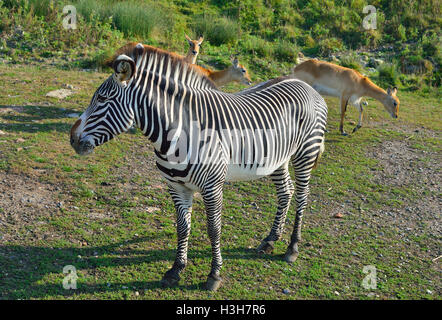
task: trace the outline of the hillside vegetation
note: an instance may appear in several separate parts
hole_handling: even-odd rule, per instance
[[[74,1],[50,0],[2,0],[0,4],[0,51],[4,60],[15,62],[26,60],[40,62],[46,58],[66,68],[97,68],[118,47],[131,39],[184,54],[187,49],[184,34],[196,37],[201,34],[205,36],[199,62],[214,68],[222,68],[229,65],[229,55],[236,52],[250,69],[254,80],[262,80],[289,73],[295,62],[299,51],[308,56],[335,61],[345,66],[357,69],[376,79],[380,85],[398,85],[412,91],[421,90],[425,94],[430,91],[440,95],[441,35],[441,6],[438,0],[417,1],[413,0],[373,1],[369,3],[376,8],[376,30],[363,29],[363,21],[370,13],[362,13],[366,1],[325,0],[290,0],[176,1],[159,0],[155,1],[78,0]],[[64,30],[62,24],[63,16],[62,7],[72,3],[77,11],[77,30]]]

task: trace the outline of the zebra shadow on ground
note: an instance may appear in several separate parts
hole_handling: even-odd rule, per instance
[[[66,118],[73,117],[74,115],[73,111],[58,107],[52,106],[39,106],[35,105],[19,106],[0,105],[0,130],[8,132],[26,132],[31,133],[55,131],[60,132],[68,132],[72,124],[65,122]]]
[[[67,298],[75,295],[105,293],[127,289],[133,291],[153,290],[161,288],[160,280],[164,272],[172,265],[175,258],[175,249],[156,249],[152,250],[126,249],[121,249],[121,245],[127,246],[150,241],[153,237],[138,237],[129,241],[118,242],[101,246],[75,247],[53,247],[25,246],[13,244],[6,244],[0,245],[0,288],[0,299],[38,299],[57,296]],[[124,274],[124,267],[150,264],[156,262],[164,262],[164,270],[149,273],[149,279],[138,280],[134,274],[134,281],[115,281],[108,275],[100,279],[103,269],[114,267]],[[241,247],[222,249],[223,258],[232,260],[255,259],[264,258],[270,260],[280,260],[282,257],[268,255],[262,256],[257,254],[256,250]],[[78,275],[77,289],[67,290],[63,288],[63,279],[67,274],[63,274],[63,268],[68,265],[74,266]],[[196,250],[190,248],[188,254],[189,263],[193,263],[192,260],[200,258],[207,260],[207,267],[210,267],[211,249]],[[185,290],[202,290],[205,281],[205,277],[197,284],[186,285],[181,281],[178,287]]]

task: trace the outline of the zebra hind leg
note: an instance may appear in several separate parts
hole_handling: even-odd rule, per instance
[[[192,208],[193,192],[187,189],[176,190],[170,186],[169,191],[173,199],[175,205],[177,218],[177,234],[178,242],[175,262],[170,270],[165,273],[161,281],[161,285],[164,287],[170,287],[178,284],[180,279],[180,275],[187,263],[187,256],[188,240],[190,232],[191,222],[191,214]]]
[[[222,264],[222,258],[220,248],[221,224],[221,214],[223,194],[222,189],[223,184],[222,182],[209,188],[206,188],[202,194],[206,209],[208,234],[211,242],[212,250],[212,260],[211,271],[208,276],[207,281],[205,284],[205,289],[211,291],[215,291],[220,287],[222,280],[220,276],[220,271]]]
[[[301,228],[303,215],[305,208],[307,204],[307,200],[309,192],[309,182],[311,174],[311,170],[316,159],[315,155],[314,160],[311,158],[307,159],[308,164],[304,162],[304,167],[299,167],[295,162],[295,179],[296,185],[295,198],[297,207],[296,208],[296,215],[295,219],[294,228],[291,237],[291,241],[288,247],[284,257],[285,261],[290,263],[294,262],[297,258],[299,254],[298,248],[298,244],[301,239]]]
[[[276,187],[277,191],[278,203],[278,207],[277,211],[271,230],[269,234],[261,243],[257,249],[258,253],[272,253],[274,248],[274,242],[280,239],[284,226],[286,217],[290,204],[291,199],[294,192],[294,187],[289,173],[288,166],[288,162],[272,173],[271,177]]]

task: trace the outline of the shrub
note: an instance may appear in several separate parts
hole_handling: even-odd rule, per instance
[[[406,35],[406,31],[405,27],[401,24],[398,26],[397,33],[398,40],[402,41],[406,41],[407,39]]]
[[[442,73],[440,69],[437,69],[439,70],[433,72],[429,78],[428,76],[428,84],[435,87],[439,87],[441,86],[442,78]]]
[[[340,63],[341,66],[356,70],[356,71],[361,72],[362,72],[362,67],[358,60],[357,56],[353,54],[351,54],[341,58]]]
[[[274,53],[274,49],[271,43],[259,37],[253,36],[248,36],[246,39],[240,42],[241,46],[249,53],[264,58],[268,57],[272,57]]]
[[[343,51],[344,47],[342,40],[333,37],[320,40],[318,44],[318,50],[321,55],[326,56],[338,51]]]
[[[398,76],[397,67],[395,64],[389,63],[383,63],[385,64],[381,64],[378,68],[379,75],[378,76],[379,82],[385,86],[396,86],[398,83]]]
[[[424,56],[426,57],[430,57],[434,59],[436,63],[441,64],[442,62],[442,55],[441,48],[442,44],[440,39],[436,33],[429,35],[423,35],[420,44],[422,47],[422,51]]]
[[[295,63],[296,63],[297,58],[299,50],[297,46],[296,45],[286,41],[282,40],[277,43],[277,44],[275,48],[275,55],[277,59],[284,62]]]
[[[237,42],[238,37],[240,28],[238,23],[236,21],[226,17],[219,17],[209,16],[203,15],[205,16],[199,16],[194,19],[196,22],[194,25],[194,30],[195,34],[200,34],[204,35],[205,39],[215,46],[218,46],[224,44],[233,44]]]

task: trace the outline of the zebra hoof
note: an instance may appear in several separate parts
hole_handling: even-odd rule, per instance
[[[223,280],[219,277],[214,278],[216,277],[209,276],[206,283],[205,284],[205,289],[209,291],[217,291],[221,285],[222,281]]]
[[[161,286],[164,288],[167,288],[172,287],[178,285],[180,279],[179,275],[178,277],[168,276],[170,275],[166,275],[162,278],[161,282]]]
[[[264,241],[266,240],[262,241],[260,245],[258,246],[257,250],[259,254],[270,254],[273,252],[274,248],[273,241]]]
[[[293,250],[289,248],[286,252],[284,258],[285,261],[289,263],[292,263],[296,261],[298,257],[299,253],[298,251],[293,251]]]

